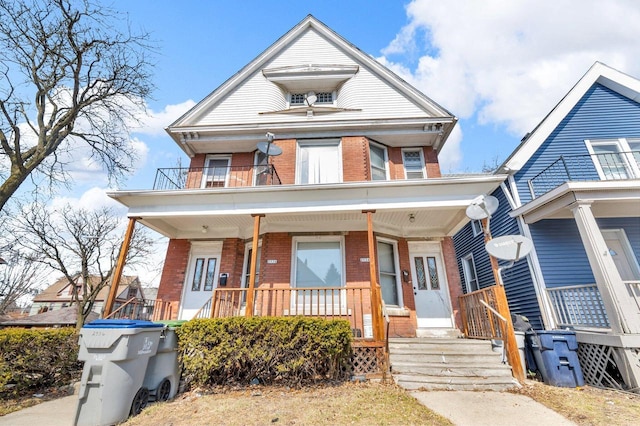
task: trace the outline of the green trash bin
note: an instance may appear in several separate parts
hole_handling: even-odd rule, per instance
[[[80,385],[78,402],[74,422],[75,426],[96,426],[117,424],[127,419],[130,414],[138,414],[147,404],[150,392],[143,385],[148,362],[156,353],[163,328],[163,324],[156,324],[149,321],[127,320],[96,320],[84,326],[81,330],[79,340],[80,345],[78,359],[85,362]]]
[[[143,386],[150,390],[150,396],[156,401],[165,401],[174,397],[178,390],[181,372],[178,360],[178,349],[176,329],[186,322],[186,320],[172,320],[168,321],[160,321],[156,322],[163,327],[156,355],[150,359],[144,379]]]

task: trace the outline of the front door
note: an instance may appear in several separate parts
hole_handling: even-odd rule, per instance
[[[213,290],[217,287],[220,263],[220,251],[212,248],[202,249],[194,248],[191,253],[180,309],[179,319],[189,320],[193,318],[198,312],[211,298],[213,294]]]
[[[602,230],[602,233],[612,258],[623,281],[640,281],[640,268],[631,248],[625,232],[621,229],[616,229],[612,230]]]
[[[410,250],[413,290],[415,299],[417,322],[418,328],[453,328],[452,310],[447,282],[442,261],[439,245],[415,244]]]

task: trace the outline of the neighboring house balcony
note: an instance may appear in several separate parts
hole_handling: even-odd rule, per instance
[[[566,182],[575,181],[623,180],[640,179],[640,149],[635,151],[598,153],[575,156],[562,156],[534,177],[528,181],[529,187],[532,197],[536,198],[556,188]]]

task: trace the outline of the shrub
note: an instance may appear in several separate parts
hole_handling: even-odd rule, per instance
[[[183,375],[187,382],[195,385],[250,384],[257,380],[263,384],[277,384],[295,386],[323,380],[339,380],[347,377],[351,348],[351,330],[348,322],[343,320],[327,320],[298,317],[288,318],[257,317],[251,318],[235,317],[223,319],[200,319],[189,321],[177,330],[183,368]]]
[[[74,328],[48,329],[25,329],[10,328],[0,330],[0,397],[7,398],[50,387],[66,385],[79,378],[82,370],[82,363],[77,360],[78,352],[78,338]]]

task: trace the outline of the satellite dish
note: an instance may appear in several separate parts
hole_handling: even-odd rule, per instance
[[[484,195],[482,195],[475,198],[467,208],[466,213],[467,217],[473,220],[480,220],[485,219],[491,217],[493,213],[497,210],[499,203],[498,199],[496,197]]]
[[[485,249],[490,255],[501,260],[516,261],[530,253],[533,247],[533,243],[529,238],[519,235],[506,235],[489,240],[486,244]]]
[[[316,96],[315,92],[311,91],[307,93],[305,97],[305,104],[306,102],[307,106],[311,106],[314,105],[317,100],[317,96]]]
[[[266,134],[267,142],[257,142],[257,149],[268,157],[271,156],[278,156],[282,154],[282,150],[279,146],[272,145],[275,136],[272,132],[267,132]]]

